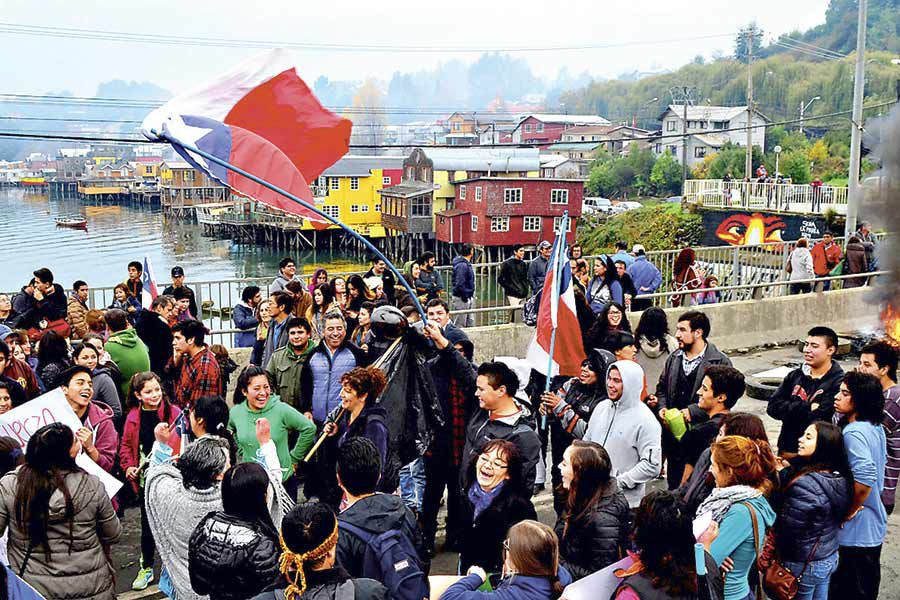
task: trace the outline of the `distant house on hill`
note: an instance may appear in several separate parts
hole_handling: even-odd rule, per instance
[[[705,156],[717,152],[728,142],[737,145],[746,146],[746,130],[741,128],[747,127],[749,112],[747,105],[732,107],[699,105],[687,107],[687,119],[685,124],[683,105],[669,105],[657,119],[662,122],[662,136],[654,148],[657,153],[661,154],[668,150],[680,164],[682,160],[683,135],[688,134],[687,163],[692,167],[702,162]],[[751,142],[753,146],[765,147],[765,126],[769,119],[757,111],[753,111],[752,120],[752,138]]]

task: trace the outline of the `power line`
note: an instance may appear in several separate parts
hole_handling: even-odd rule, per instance
[[[105,137],[90,137],[67,134],[63,132],[26,132],[0,131],[0,138],[47,139],[73,141],[135,143],[141,144],[152,143],[166,143],[157,140]],[[587,142],[554,142],[578,145],[586,145],[610,142],[652,141],[683,137],[683,133],[641,136],[621,139],[608,138]],[[457,145],[443,144],[402,143],[400,144],[350,144],[350,148],[382,149],[423,147],[454,148],[461,148]],[[758,125],[742,126],[704,132],[688,134],[692,136],[707,133],[722,133],[795,124],[800,122],[800,119],[790,119],[774,122],[770,122]],[[522,148],[535,147],[548,145],[543,143],[520,143],[518,144],[484,144],[477,147]],[[849,114],[852,110],[844,110],[804,118],[803,122],[816,121]],[[897,104],[896,99],[863,107],[864,111]]]
[[[602,44],[575,44],[548,46],[520,46],[516,47],[482,46],[472,47],[425,45],[391,45],[277,41],[207,37],[179,36],[167,34],[152,34],[30,25],[11,23],[0,23],[0,32],[17,35],[74,39],[85,39],[161,45],[268,49],[281,48],[306,51],[418,53],[474,53],[497,52],[515,53],[528,52],[551,52],[593,50],[635,46],[698,41],[726,37],[731,37],[732,33],[721,33],[698,36],[657,40],[639,40]]]
[[[833,55],[824,53],[801,46],[796,46],[790,43],[776,40],[773,45],[778,46],[790,51],[804,54],[810,56],[828,61],[833,60],[841,60],[847,57],[840,55]]]
[[[845,59],[850,54],[843,53],[809,43],[786,36],[781,36],[779,40],[787,41],[796,45],[804,46],[814,50],[820,51],[827,54],[831,54]]]

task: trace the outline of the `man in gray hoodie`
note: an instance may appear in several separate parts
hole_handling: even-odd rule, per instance
[[[627,360],[614,362],[609,368],[606,377],[607,391],[610,402],[602,402],[594,410],[588,423],[578,419],[570,431],[576,437],[601,444],[608,452],[612,465],[612,471],[624,493],[630,507],[637,507],[645,494],[645,485],[659,475],[661,468],[661,426],[652,412],[641,400],[644,376],[643,371],[637,363]],[[574,411],[566,403],[559,403],[555,409],[563,427],[568,430],[575,417]]]

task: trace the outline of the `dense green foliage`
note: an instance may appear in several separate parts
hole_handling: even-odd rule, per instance
[[[579,219],[578,226],[578,239],[583,244],[586,254],[590,254],[613,250],[616,240],[626,240],[629,244],[641,243],[649,250],[664,250],[699,244],[703,238],[704,232],[700,216],[683,212],[678,204],[662,204],[629,211],[608,218],[602,217],[595,218],[591,217]]]

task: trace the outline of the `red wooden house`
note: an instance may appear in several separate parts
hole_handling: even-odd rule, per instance
[[[574,219],[581,215],[583,196],[583,182],[579,180],[551,178],[511,177],[488,177],[484,176],[457,181],[454,208],[436,213],[436,239],[449,244],[468,243],[484,247],[510,246],[516,244],[532,245],[544,240],[552,240],[564,212],[568,211],[571,219],[567,237],[570,243],[575,239]]]
[[[565,130],[580,126],[591,126],[610,125],[609,121],[603,117],[591,115],[564,115],[542,114],[531,114],[520,122],[512,132],[512,143],[540,144],[544,147],[560,141]]]

